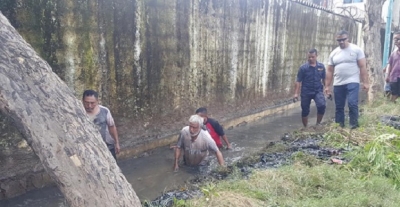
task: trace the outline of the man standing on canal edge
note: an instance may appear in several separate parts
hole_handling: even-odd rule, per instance
[[[225,134],[222,126],[215,120],[211,118],[208,118],[207,109],[203,107],[197,109],[195,113],[200,116],[204,119],[204,125],[217,145],[219,149],[223,148],[222,141],[221,143],[221,138],[222,138],[227,146],[227,149],[231,149],[231,146]]]
[[[224,160],[222,154],[219,150],[216,144],[207,131],[202,130],[203,122],[203,118],[198,115],[192,115],[189,120],[189,126],[184,127],[181,131],[177,144],[175,148],[175,152],[174,171],[177,171],[179,168],[179,159],[181,155],[181,151],[183,150],[184,157],[184,161],[185,165],[192,166],[203,166],[208,164],[208,156],[210,150],[214,152],[220,165],[224,165]]]
[[[386,83],[390,83],[391,93],[392,93],[391,100],[394,103],[399,96],[400,94],[400,31],[394,33],[394,37],[393,40],[398,49],[394,52],[392,53],[389,59],[389,62],[386,73],[388,74],[386,78]]]
[[[311,49],[308,53],[308,63],[303,64],[299,69],[297,76],[296,87],[295,89],[294,100],[298,100],[300,88],[301,86],[301,98],[302,120],[303,126],[307,128],[308,121],[308,117],[310,109],[311,100],[314,100],[317,108],[317,119],[316,123],[318,126],[321,122],[325,112],[326,106],[326,102],[323,91],[323,86],[325,78],[325,68],[323,64],[317,61],[317,49]]]
[[[361,48],[356,45],[349,42],[349,33],[343,30],[337,33],[336,40],[340,46],[331,52],[329,59],[326,77],[325,91],[327,95],[331,95],[331,90],[332,78],[333,80],[333,90],[336,108],[335,117],[335,122],[339,124],[341,127],[345,127],[345,115],[344,110],[346,99],[347,99],[349,110],[349,121],[351,129],[359,128],[358,120],[359,114],[358,105],[360,82],[360,74],[361,76],[364,90],[368,92],[369,86],[368,73],[366,67],[366,62],[365,55]]]
[[[91,90],[86,90],[83,94],[82,101],[85,109],[90,119],[98,128],[103,139],[114,158],[117,159],[116,154],[119,154],[120,148],[118,136],[117,129],[115,125],[114,120],[109,109],[105,107],[98,104],[98,92]]]

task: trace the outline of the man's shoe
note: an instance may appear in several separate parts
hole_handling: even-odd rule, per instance
[[[351,129],[355,129],[359,127],[359,125],[355,125],[351,126]]]

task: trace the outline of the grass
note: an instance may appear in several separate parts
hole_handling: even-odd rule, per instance
[[[206,196],[195,200],[191,200],[187,202],[187,206],[289,206],[375,206],[397,206],[400,201],[400,197],[399,193],[388,178],[376,176],[372,176],[367,180],[360,179],[362,172],[357,173],[347,170],[341,169],[341,166],[326,165],[322,165],[311,167],[301,164],[295,164],[294,165],[283,167],[278,169],[262,170],[254,172],[247,181],[240,178],[233,178],[219,183],[214,190],[218,194],[210,197]]]
[[[384,98],[362,107],[362,115],[359,121],[361,126],[358,130],[343,129],[334,124],[330,124],[323,129],[324,135],[324,145],[352,149],[345,155],[351,162],[343,165],[329,165],[308,154],[297,153],[292,156],[293,164],[276,169],[256,170],[245,180],[235,168],[226,180],[214,184],[207,183],[201,188],[204,193],[203,197],[179,203],[179,206],[236,206],[240,207],[249,206],[311,206],[336,206],[340,207],[349,206],[381,206],[390,207],[399,206],[400,200],[400,131],[390,127],[382,125],[379,121],[381,115],[400,115],[400,107],[392,103],[387,103]],[[284,145],[279,147],[281,151],[285,149]],[[302,137],[301,133],[297,132],[296,136]]]

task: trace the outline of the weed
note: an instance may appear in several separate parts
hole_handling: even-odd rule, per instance
[[[216,191],[216,184],[212,183],[209,183],[204,186],[200,188],[202,192],[206,198],[211,198],[213,196],[218,195]]]
[[[186,201],[181,199],[178,199],[174,197],[173,202],[173,206],[176,207],[185,207],[186,205]]]
[[[315,156],[314,156],[300,151],[293,154],[292,155],[292,159],[294,163],[299,163],[303,165],[311,167],[316,166],[321,164],[322,162],[321,160],[316,158]]]

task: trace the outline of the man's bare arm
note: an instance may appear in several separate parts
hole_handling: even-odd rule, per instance
[[[230,143],[229,143],[227,138],[226,135],[223,135],[222,138],[226,144],[227,145],[227,149],[231,149],[231,147]]]
[[[215,151],[217,152],[215,153],[219,164],[222,166],[226,165],[225,164],[222,153],[218,150],[219,151]]]
[[[386,72],[387,76],[386,74],[386,82],[390,82],[390,74],[392,70],[392,68],[389,63],[386,68],[387,71]]]
[[[369,87],[369,81],[368,72],[366,66],[366,59],[364,58],[361,59],[357,61],[358,66],[360,69],[360,73],[363,85],[363,89],[367,91],[368,91]]]
[[[295,85],[295,93],[294,98],[298,98],[300,90],[301,84],[301,82],[296,82]]]
[[[325,83],[325,92],[327,95],[331,94],[331,90],[330,88],[332,84],[333,79],[334,67],[333,65],[328,65],[326,72]]]
[[[116,154],[119,154],[120,150],[119,140],[118,135],[117,129],[115,125],[111,126],[108,126],[109,132],[113,139],[114,139],[115,143],[115,150]]]
[[[180,156],[181,154],[181,149],[179,147],[175,147],[175,154],[174,152],[175,156],[174,167],[174,171],[177,171],[179,168],[179,164],[178,166]]]

